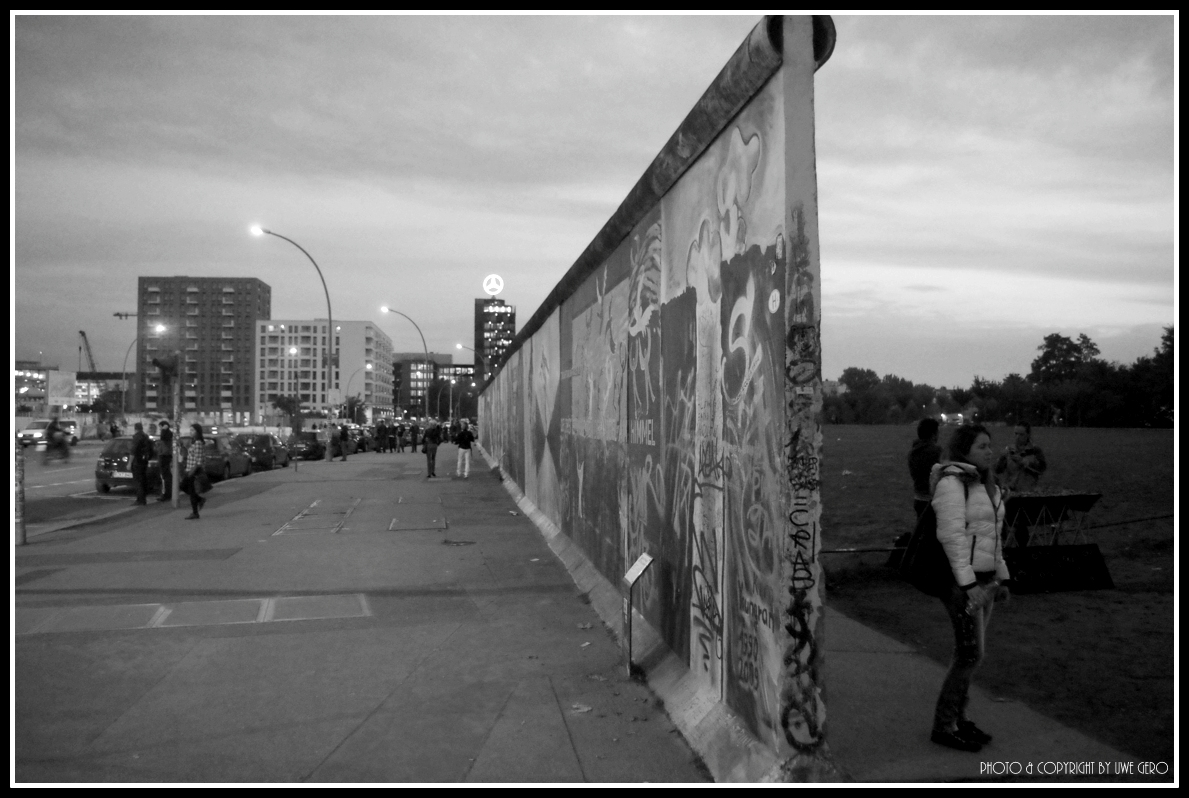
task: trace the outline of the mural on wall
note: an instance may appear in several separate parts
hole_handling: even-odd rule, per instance
[[[626,252],[623,246],[598,272],[585,282],[565,304],[561,322],[567,324],[569,344],[567,378],[570,399],[569,412],[562,420],[562,442],[559,496],[564,497],[560,509],[563,527],[605,577],[617,579],[623,562],[622,531],[624,524],[620,493],[623,451],[627,422],[626,376],[629,281],[629,266]]]
[[[690,606],[692,599],[692,550],[694,535],[694,509],[700,493],[696,440],[697,335],[696,292],[691,288],[666,301],[661,310],[661,425],[660,436],[662,481],[665,491],[661,530],[661,559],[652,566],[660,581],[659,592],[663,606],[657,627],[672,649],[689,663],[690,649]]]
[[[724,701],[756,737],[779,750],[813,751],[824,741],[824,711],[820,691],[822,609],[816,559],[820,544],[820,333],[816,274],[803,211],[789,201],[784,80],[778,72],[733,119],[628,235],[516,352],[483,396],[485,435],[503,468],[613,585],[641,552],[651,553],[655,564],[636,585],[636,607],[688,666],[699,687]]]
[[[630,239],[629,253],[631,272],[628,289],[627,360],[627,417],[626,466],[620,486],[620,499],[625,570],[640,554],[647,552],[664,562],[661,540],[666,488],[661,460],[660,436],[661,420],[661,329],[662,229],[658,207],[637,226],[637,232]],[[637,609],[656,627],[660,627],[663,615],[662,597],[659,591],[661,567],[649,569],[636,584]]]
[[[528,351],[528,364],[524,374],[527,405],[525,433],[525,477],[523,485],[526,494],[542,512],[556,524],[561,522],[558,497],[559,491],[557,465],[560,457],[562,412],[558,405],[558,391],[560,376],[559,316],[553,313],[522,351]]]

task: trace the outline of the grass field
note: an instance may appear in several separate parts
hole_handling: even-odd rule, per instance
[[[988,633],[986,658],[974,681],[994,694],[1019,701],[1142,760],[1173,763],[1174,527],[1172,518],[1119,524],[1174,513],[1173,431],[1148,430],[1036,428],[1032,439],[1045,450],[1049,466],[1040,486],[1045,492],[1065,489],[1103,494],[1088,516],[1088,525],[1108,525],[1088,533],[1104,555],[1116,589],[1021,595],[998,608]],[[823,549],[889,547],[896,536],[913,528],[912,487],[905,460],[916,430],[911,426],[824,426],[822,475]],[[851,616],[918,649],[940,663],[948,664],[954,640],[941,603],[913,590],[886,567],[887,553],[861,554],[823,554],[829,603]],[[1010,426],[991,429],[996,452],[1011,442]]]

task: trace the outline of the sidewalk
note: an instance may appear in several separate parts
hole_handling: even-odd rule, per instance
[[[94,524],[41,534],[16,552],[16,777],[18,782],[698,782],[710,777],[647,687],[625,677],[619,646],[540,535],[490,472],[479,466],[468,480],[452,479],[455,447],[443,446],[438,459],[439,479],[425,480],[421,454],[361,454],[342,462],[312,462],[215,485],[199,521],[182,520],[188,510],[156,505]],[[1127,758],[1018,705],[974,694],[970,711],[998,740],[979,754],[956,753],[928,742],[928,723],[943,668],[879,634],[829,610],[826,627],[829,742],[836,764],[856,781],[988,780],[979,763],[1000,761],[1123,761]]]

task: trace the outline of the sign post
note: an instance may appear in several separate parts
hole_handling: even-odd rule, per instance
[[[631,677],[633,673],[632,640],[632,601],[634,585],[646,571],[653,561],[653,557],[645,552],[640,556],[623,577],[624,596],[623,611],[623,644],[625,648],[627,676]]]

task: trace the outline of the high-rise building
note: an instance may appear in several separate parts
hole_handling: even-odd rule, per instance
[[[326,387],[327,319],[288,319],[263,322],[256,324],[254,402],[257,419],[265,422],[275,420],[278,414],[272,403],[279,397],[296,397],[303,409],[339,417],[349,397],[356,396],[365,404],[365,414],[369,422],[391,416],[393,403],[392,360],[392,341],[375,323],[368,321],[335,321],[337,362],[329,394]]]
[[[515,335],[515,308],[498,299],[492,298],[476,298],[475,303],[474,332],[474,361],[476,377],[485,382],[490,379],[495,369],[502,361]]]
[[[415,416],[423,416],[426,405],[426,396],[430,389],[433,381],[439,377],[441,369],[452,366],[453,362],[453,355],[430,352],[428,364],[425,352],[399,352],[392,355],[394,376],[394,404],[398,412],[406,411]],[[434,413],[435,409],[431,404],[429,412]],[[431,401],[436,397],[430,395]]]
[[[138,278],[138,355],[136,363],[139,404],[146,411],[169,413],[172,409],[172,393],[161,386],[153,359],[180,353],[178,369],[183,390],[182,410],[219,423],[247,423],[252,413],[254,322],[271,318],[271,288],[257,278],[227,277],[143,277]]]

